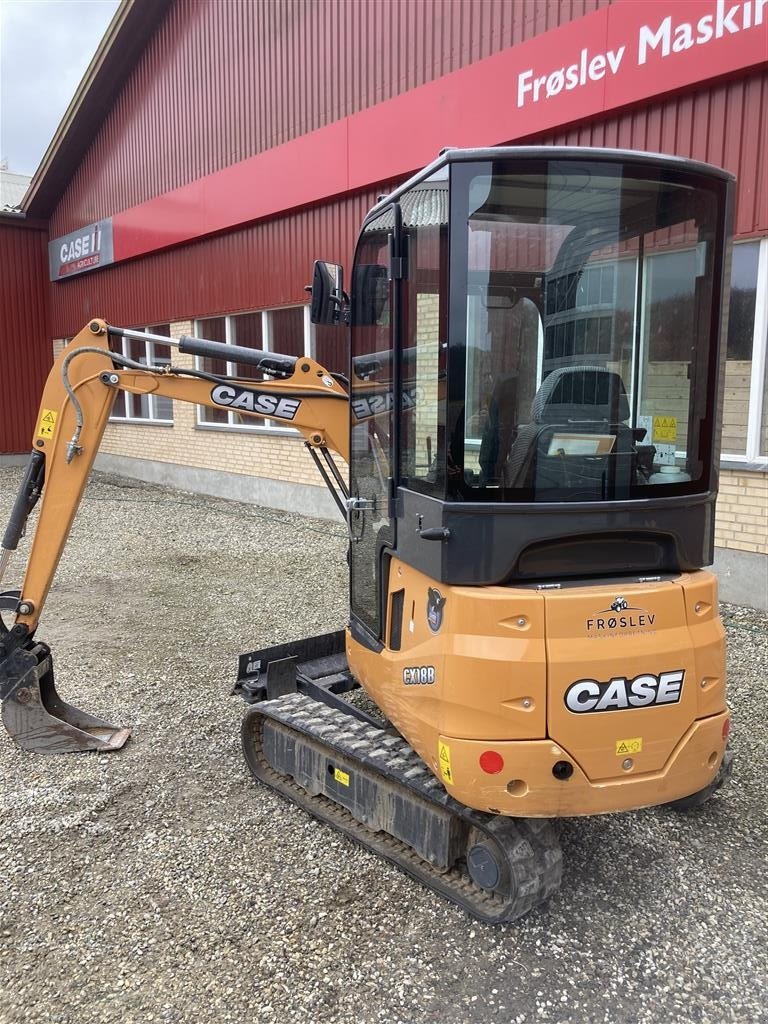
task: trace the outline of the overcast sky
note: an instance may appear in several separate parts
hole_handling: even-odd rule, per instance
[[[0,159],[8,160],[8,170],[30,175],[34,173],[118,5],[120,0],[0,0]]]

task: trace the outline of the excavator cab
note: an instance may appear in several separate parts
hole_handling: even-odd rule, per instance
[[[696,570],[712,561],[718,447],[717,424],[723,284],[732,179],[725,173],[693,162],[633,153],[535,148],[449,152],[370,211],[358,240],[351,281],[351,609],[353,633],[372,643],[386,642],[388,579],[393,556],[440,584],[484,586],[662,574]]]

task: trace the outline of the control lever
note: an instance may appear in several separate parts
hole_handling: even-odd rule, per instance
[[[427,528],[418,528],[417,533],[421,539],[429,541],[447,541],[450,537],[451,533],[450,529],[442,527],[431,527]]]

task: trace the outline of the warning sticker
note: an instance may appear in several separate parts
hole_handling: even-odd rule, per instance
[[[616,756],[640,753],[642,751],[643,741],[642,737],[616,740],[615,750]]]
[[[347,787],[350,785],[350,775],[338,768],[334,768],[333,774],[335,781]]]
[[[43,408],[38,428],[37,437],[42,438],[53,438],[58,413],[52,410],[44,409]]]
[[[453,784],[453,778],[451,764],[450,750],[447,744],[439,740],[438,748],[440,772],[444,781],[450,784]]]
[[[653,416],[652,441],[658,443],[674,444],[677,440],[677,426],[678,422],[677,417],[669,416]]]

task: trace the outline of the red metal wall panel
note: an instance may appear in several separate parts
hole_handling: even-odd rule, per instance
[[[375,200],[377,192],[366,192],[203,241],[51,286],[53,336],[66,336],[79,329],[91,316],[100,315],[124,325],[142,324],[306,301],[303,286],[309,279],[312,259],[319,256],[349,264],[352,246],[362,217]],[[739,236],[747,237],[768,231],[768,156],[758,140],[768,138],[768,73],[763,72],[577,127],[528,140],[549,144],[621,147],[666,152],[709,161],[731,169],[739,178],[735,229]]]
[[[213,237],[195,244],[161,252],[100,271],[51,285],[53,335],[60,338],[76,332],[94,315],[123,326],[141,326],[216,314],[302,303],[308,299],[303,287],[311,281],[312,259],[318,257],[340,262],[349,268],[353,246],[363,217],[375,202],[378,193],[371,191]]]
[[[29,451],[40,394],[52,362],[52,353],[48,328],[47,237],[45,231],[17,226],[4,220],[0,222],[0,358],[0,454]]]
[[[143,54],[51,218],[51,237],[56,237],[318,128],[606,5],[608,0],[453,0],[276,0],[254,3],[249,0],[176,0]]]

